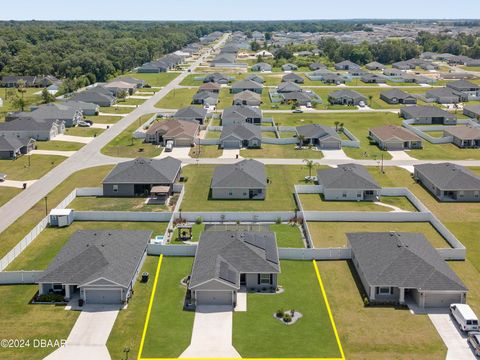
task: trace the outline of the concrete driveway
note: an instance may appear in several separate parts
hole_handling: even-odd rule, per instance
[[[180,358],[241,358],[240,354],[236,351],[232,344],[232,321],[233,315],[231,306],[222,306],[206,305],[204,306],[197,306],[194,322],[191,343],[189,347],[181,354]]]
[[[88,144],[94,140],[94,137],[90,137],[76,136],[71,135],[59,134],[53,139],[57,141],[76,142],[86,144]]]
[[[172,151],[171,152],[167,152],[166,153],[165,148],[160,155],[155,158],[157,158],[162,159],[160,158],[170,157],[168,156],[178,159],[183,159],[190,158],[189,153],[191,149],[191,147],[173,147]]]
[[[45,360],[62,360],[66,359],[73,360],[110,360],[111,358],[106,345],[109,336],[119,311],[119,306],[111,305],[86,305],[77,320],[68,337],[65,346],[56,350],[45,358]]]
[[[324,158],[325,159],[344,160],[346,161],[351,160],[345,153],[344,151],[340,149],[341,150],[322,150],[322,151]]]
[[[237,155],[239,159],[240,157],[240,149],[223,149],[222,155],[218,158],[229,159],[237,159]]]

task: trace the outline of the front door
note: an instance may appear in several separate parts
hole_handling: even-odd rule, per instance
[[[240,284],[241,286],[245,286],[246,284],[246,274],[241,274],[240,277]]]

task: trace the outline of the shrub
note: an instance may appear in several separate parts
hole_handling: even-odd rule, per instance
[[[292,318],[290,314],[289,313],[285,313],[283,316],[283,321],[287,323],[290,323],[292,320]]]
[[[199,225],[202,224],[203,220],[203,218],[199,216],[199,217],[196,218],[195,223]]]
[[[276,222],[276,224],[281,224],[282,222],[282,221],[281,217],[277,217]]]
[[[48,294],[44,294],[37,296],[37,301],[40,302],[64,302],[64,296],[60,294],[50,293]]]
[[[278,318],[282,318],[284,316],[284,312],[283,309],[278,309],[276,312],[276,317]]]
[[[293,318],[294,317],[295,311],[293,308],[290,312],[290,314]]]
[[[364,304],[364,306],[369,306],[370,303],[368,297],[365,296],[363,300]]]

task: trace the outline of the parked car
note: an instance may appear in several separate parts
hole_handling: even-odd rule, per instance
[[[7,175],[3,173],[0,173],[0,182],[2,182],[6,180]]]
[[[295,109],[291,112],[294,113],[303,113],[303,110],[299,109]]]
[[[475,355],[478,357],[480,356],[480,332],[476,331],[472,331],[468,333],[468,341],[469,343],[472,347]]]
[[[89,120],[82,120],[85,122],[91,125],[93,125],[93,121]]]
[[[358,107],[362,107],[362,108],[366,106],[366,105],[364,101],[360,101],[358,105],[360,106]]]
[[[169,140],[169,142],[168,140],[165,147],[165,151],[167,152],[171,152],[173,149],[173,141]]]
[[[465,304],[450,304],[450,312],[452,316],[458,324],[461,330],[466,332],[479,330],[478,323],[478,318],[469,305]]]
[[[83,121],[78,121],[77,124],[80,127],[91,127],[91,124],[87,123],[89,122]]]

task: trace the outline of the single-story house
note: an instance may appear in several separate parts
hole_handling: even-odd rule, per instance
[[[353,90],[347,89],[338,90],[333,92],[328,95],[328,100],[331,104],[352,105],[359,105],[363,101],[366,105],[368,101],[367,97]]]
[[[369,129],[369,136],[372,141],[377,144],[380,149],[385,150],[394,150],[417,149],[422,149],[422,139],[411,131],[400,126],[392,125],[385,125],[383,126],[377,127]]]
[[[346,82],[346,81],[345,77],[335,73],[326,73],[321,76],[321,81],[326,84],[341,84]]]
[[[38,121],[47,120],[55,121],[53,120],[63,121],[66,127],[73,127],[77,125],[77,122],[83,120],[83,114],[82,110],[77,107],[73,107],[65,103],[51,103],[33,107],[31,112],[24,112],[12,113],[7,116],[6,120],[9,121],[20,118],[32,118]]]
[[[20,156],[28,153],[35,148],[35,140],[30,138],[20,138],[9,136],[0,136],[0,159],[15,159]]]
[[[145,142],[149,143],[158,144],[165,146],[167,141],[173,141],[174,146],[178,147],[183,146],[193,146],[198,135],[200,127],[197,121],[187,121],[175,119],[155,122],[151,125],[146,132]]]
[[[400,61],[392,64],[392,67],[401,70],[406,70],[415,69],[416,65],[416,64],[413,63],[408,61]]]
[[[23,117],[1,123],[0,121],[0,136],[24,138],[31,138],[35,140],[46,141],[53,139],[56,136],[65,132],[65,125],[63,121],[55,120],[41,119]]]
[[[272,67],[270,64],[262,62],[252,65],[251,70],[254,71],[264,72],[268,72],[272,71]]]
[[[463,114],[471,118],[476,119],[480,119],[480,105],[465,105],[463,108]]]
[[[352,77],[361,77],[369,74],[368,72],[360,68],[353,68],[348,71],[348,75]]]
[[[405,304],[406,298],[412,298],[420,308],[433,307],[441,307],[448,308],[451,303],[466,303],[467,289],[460,279],[441,257],[439,253],[421,233],[373,232],[347,233],[347,246],[351,249],[352,261],[368,298],[371,303],[380,303]]]
[[[444,128],[444,136],[453,136],[453,143],[460,148],[480,148],[480,127],[468,124],[466,125],[452,126]]]
[[[153,187],[162,187],[166,197],[171,196],[173,184],[178,180],[181,170],[181,161],[171,157],[166,157],[161,159],[151,159],[139,158],[117,164],[114,168],[103,180],[103,195],[113,197],[122,197],[149,196]]]
[[[335,64],[334,65],[335,69],[338,70],[350,70],[359,69],[360,67],[361,66],[349,60],[346,60]]]
[[[103,107],[107,107],[111,106],[116,103],[116,99],[110,91],[100,86],[97,86],[74,94],[69,100],[86,102],[87,103],[93,103]]]
[[[136,282],[146,255],[146,249],[152,235],[152,231],[102,230],[81,230],[74,233],[37,281],[39,288],[39,294],[60,293],[69,301],[77,292],[86,304],[121,304],[127,302],[133,293],[133,288]]]
[[[387,67],[386,66],[378,62],[375,61],[373,62],[368,63],[364,66],[369,70],[383,70]]]
[[[306,91],[289,92],[280,94],[282,98],[282,103],[294,103],[299,106],[309,106],[314,103],[321,104],[322,100],[315,92],[308,90]]]
[[[442,104],[454,104],[466,101],[468,101],[468,96],[460,92],[447,87],[443,87],[441,88],[437,88],[429,90],[425,94],[425,98],[432,100],[437,103]]]
[[[464,94],[469,98],[472,99],[480,97],[480,86],[466,80],[458,80],[456,81],[448,82],[446,86],[456,91],[460,92]]]
[[[281,94],[282,93],[297,92],[301,92],[302,90],[302,88],[300,86],[293,82],[283,82],[279,84],[277,88],[277,93]]]
[[[266,195],[267,180],[266,176],[265,165],[258,161],[251,159],[243,160],[235,164],[220,165],[216,167],[212,178],[211,187],[211,195],[212,199],[265,199]]]
[[[383,75],[390,77],[400,77],[404,75],[406,73],[403,71],[398,69],[392,68],[387,68],[383,70]]]
[[[262,112],[260,108],[246,105],[234,105],[223,110],[221,118],[222,120],[222,126],[235,125],[247,123],[254,124],[261,124],[262,118]]]
[[[281,81],[284,82],[293,82],[297,84],[303,84],[304,82],[304,78],[294,73],[290,73],[283,76]]]
[[[386,82],[386,78],[382,75],[369,73],[365,73],[367,74],[361,75],[361,81],[365,83],[384,83]]]
[[[247,90],[241,92],[234,95],[233,100],[233,105],[241,105],[256,106],[260,106],[262,102],[260,94]]]
[[[115,96],[117,96],[122,93],[122,92],[128,96],[129,95],[133,95],[137,89],[137,85],[129,82],[127,82],[120,80],[114,80],[103,85],[103,87],[107,89]]]
[[[380,196],[381,187],[370,174],[364,166],[355,164],[344,164],[334,168],[317,171],[317,180],[323,194],[325,200],[344,201],[377,201]]]
[[[196,106],[188,106],[177,110],[173,117],[176,119],[188,121],[196,121],[200,123],[201,125],[204,124],[207,115],[207,111],[205,108]]]
[[[262,84],[252,80],[241,80],[232,84],[230,89],[230,93],[236,94],[241,92],[247,90],[260,94],[261,94],[263,90],[263,86]]]
[[[117,80],[135,85],[136,88],[144,88],[147,83],[145,80],[139,79],[133,77],[127,76],[121,76],[115,79]]]
[[[277,285],[277,276],[280,272],[280,264],[275,233],[268,231],[221,231],[209,230],[203,232],[197,247],[188,288],[191,293],[191,297],[195,305],[227,305],[235,307],[237,303],[237,293],[243,285],[250,291],[264,291],[275,292]]]
[[[298,66],[294,64],[290,63],[288,63],[283,65],[282,64],[281,69],[284,71],[294,71],[298,70]]]
[[[415,120],[415,124],[428,124],[437,125],[441,124],[448,125],[452,125],[456,124],[457,119],[455,114],[449,112],[441,109],[435,106],[408,106],[400,109],[400,114],[403,118],[408,120],[410,119]]]
[[[203,84],[199,86],[198,92],[205,91],[217,93],[219,93],[221,88],[221,85],[217,83],[213,82],[206,82],[208,83],[203,83]]]
[[[340,136],[337,133],[334,128],[318,124],[306,124],[308,125],[297,126],[296,128],[297,138],[303,138],[303,142],[299,145],[314,145],[322,149],[341,149],[342,143]]]
[[[474,202],[480,201],[480,177],[467,168],[462,166],[450,163],[442,163],[438,164],[426,163],[427,164],[414,165],[414,178],[419,182],[436,197],[439,201]]]
[[[255,74],[249,74],[245,79],[245,80],[249,80],[254,81],[260,84],[262,84],[266,81],[265,80],[262,76]]]
[[[326,69],[327,67],[327,66],[323,64],[318,62],[314,62],[314,63],[309,64],[309,68],[313,71],[315,71],[321,69]]]
[[[28,87],[34,87],[36,82],[37,76],[6,75],[2,77],[1,84],[2,87],[12,88],[17,87],[19,86],[19,82],[24,82],[25,86]]]
[[[203,80],[204,83],[211,82],[219,84],[228,84],[232,79],[229,77],[220,73],[213,73],[206,75]]]
[[[418,99],[414,96],[406,92],[399,89],[391,89],[393,90],[382,91],[380,94],[380,99],[384,101],[389,104],[416,104]]]
[[[199,91],[193,96],[192,100],[192,104],[199,104],[203,105],[214,106],[218,104],[219,98],[219,94],[214,92],[206,91]]]
[[[249,123],[245,123],[241,124],[234,124],[223,126],[220,138],[220,147],[226,149],[254,148],[260,148],[262,143],[261,126],[253,125]]]
[[[81,111],[84,116],[96,116],[100,112],[100,108],[99,105],[92,103],[88,103],[80,101],[74,101],[68,100],[63,102],[63,104],[69,107],[74,108],[75,108]]]

